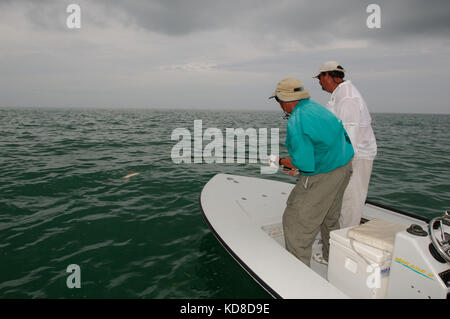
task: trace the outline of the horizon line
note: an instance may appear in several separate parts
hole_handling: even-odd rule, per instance
[[[60,106],[0,106],[0,109],[43,109],[68,110],[72,109],[77,110],[144,110],[167,111],[209,111],[242,112],[279,112],[279,109],[273,110],[262,109],[254,108],[220,108],[214,109],[203,107],[171,107],[131,106],[129,107],[119,106]],[[435,112],[428,113],[422,112],[403,112],[381,111],[371,111],[370,114],[406,114],[429,115],[450,115],[450,113],[443,113],[439,111]]]

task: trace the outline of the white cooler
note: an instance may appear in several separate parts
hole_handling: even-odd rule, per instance
[[[395,224],[378,219],[374,219],[359,226],[346,228],[330,232],[330,249],[328,269],[328,279],[330,283],[352,298],[366,299],[369,298],[384,298],[386,294],[395,235],[399,231],[403,231],[406,227]]]

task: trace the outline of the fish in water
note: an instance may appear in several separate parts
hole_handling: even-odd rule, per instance
[[[127,175],[123,177],[123,179],[127,179],[133,176],[141,174],[137,172],[133,172],[129,174],[127,174]]]

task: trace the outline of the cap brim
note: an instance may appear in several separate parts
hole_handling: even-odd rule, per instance
[[[276,97],[277,96],[277,92],[276,89],[268,99],[271,99]]]

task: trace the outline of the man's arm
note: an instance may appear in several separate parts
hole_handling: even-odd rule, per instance
[[[358,134],[360,123],[360,106],[359,102],[354,99],[350,98],[343,98],[337,106],[337,115],[342,121],[342,123],[354,147],[355,148],[358,143]]]

